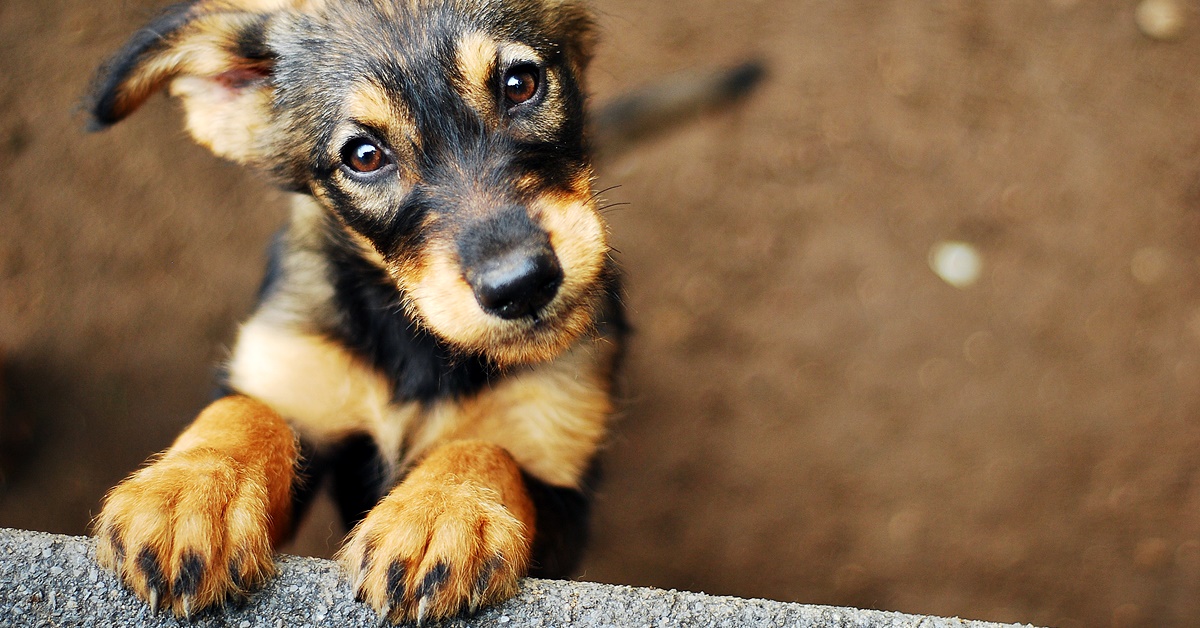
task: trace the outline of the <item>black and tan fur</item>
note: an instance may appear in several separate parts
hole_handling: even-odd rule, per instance
[[[391,621],[444,618],[510,597],[522,575],[566,576],[574,566],[586,534],[589,482],[612,409],[612,380],[624,328],[606,233],[595,202],[582,82],[593,44],[591,15],[578,0],[199,0],[173,6],[135,36],[99,73],[90,110],[96,128],[117,123],[163,87],[182,101],[190,134],[218,155],[258,170],[295,194],[290,222],[277,239],[258,308],[241,329],[223,380],[225,396],[203,412],[169,449],[110,493],[96,522],[99,560],[145,600],[185,616],[245,595],[273,573],[273,548],[288,535],[320,482],[328,481],[351,532],[340,555],[360,597]]]

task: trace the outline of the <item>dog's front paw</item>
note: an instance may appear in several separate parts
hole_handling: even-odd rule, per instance
[[[96,524],[97,559],[103,566],[117,573],[125,584],[156,611],[161,606],[169,606],[177,616],[187,616],[211,606],[242,598],[275,571],[267,510],[268,490],[261,473],[214,449],[204,448],[169,454],[129,477],[109,493]]]
[[[528,571],[531,532],[505,507],[495,490],[451,477],[445,480],[406,481],[378,504],[355,530],[339,556],[352,578],[358,598],[370,604],[386,619],[393,622],[437,620],[505,600],[518,592],[518,579]]]

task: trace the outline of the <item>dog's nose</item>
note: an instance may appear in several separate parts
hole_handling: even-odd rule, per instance
[[[544,246],[532,250],[522,248],[505,253],[481,264],[478,270],[467,273],[467,281],[471,286],[478,302],[488,312],[503,319],[512,320],[534,315],[553,300],[563,280],[563,271],[553,251]]]

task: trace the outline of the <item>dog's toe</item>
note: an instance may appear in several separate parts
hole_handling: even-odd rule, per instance
[[[340,559],[352,576],[357,598],[373,606],[388,622],[413,621],[422,624],[475,610],[513,596],[528,565],[530,542],[524,526],[496,499],[495,492],[467,483],[428,483],[404,484],[371,511],[342,550]]]
[[[97,523],[97,558],[101,565],[117,573],[125,584],[157,612],[160,607],[169,607],[178,617],[191,617],[207,608],[226,602],[227,597],[244,595],[274,569],[266,514],[264,509],[266,490],[256,478],[234,460],[213,450],[201,449],[164,457],[131,477],[110,492]]]

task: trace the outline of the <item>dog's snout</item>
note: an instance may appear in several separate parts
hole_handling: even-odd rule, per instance
[[[480,305],[491,314],[507,320],[513,320],[534,315],[553,300],[563,280],[563,271],[553,251],[544,246],[533,249],[520,249],[511,251],[482,263],[478,269],[467,272],[467,279]]]

